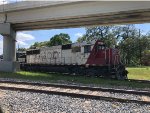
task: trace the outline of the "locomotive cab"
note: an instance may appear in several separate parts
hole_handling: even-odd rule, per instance
[[[101,41],[98,40],[98,42],[97,40],[91,51],[88,59],[87,60],[86,64],[93,65],[102,66],[106,65],[106,51],[107,53],[106,49],[107,49],[105,44]]]
[[[127,70],[126,72],[125,67],[121,62],[120,57],[119,50],[114,48],[110,48],[106,47],[106,46],[103,42],[98,40],[95,44],[88,59],[87,60],[86,64],[95,66],[99,66],[99,68],[106,70],[107,70],[109,76],[111,76],[111,78],[124,79],[128,78],[127,77]]]

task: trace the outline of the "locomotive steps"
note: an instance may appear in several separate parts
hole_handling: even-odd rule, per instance
[[[44,84],[38,83],[24,82],[6,81],[2,80],[4,81],[0,81],[0,89],[7,90],[14,90],[31,92],[36,93],[42,93],[59,95],[68,96],[79,98],[84,98],[93,99],[110,101],[114,101],[128,103],[149,104],[150,104],[150,92],[146,91],[125,90],[117,89],[102,88],[96,87],[91,87],[71,85],[71,86],[66,85],[54,84]]]

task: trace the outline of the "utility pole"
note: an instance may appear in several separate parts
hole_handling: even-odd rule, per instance
[[[19,48],[19,42],[18,45],[18,50],[16,52],[16,59],[18,62],[18,58],[20,54],[18,53],[20,53]]]
[[[141,50],[141,45],[140,41],[141,37],[140,39],[141,35],[141,32],[139,28],[139,51],[140,55],[139,53],[140,57],[140,66],[141,64],[141,59],[142,55]]]
[[[19,50],[19,43],[18,45],[18,52]]]

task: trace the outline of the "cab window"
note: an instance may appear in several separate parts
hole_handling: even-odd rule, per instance
[[[98,45],[97,47],[97,51],[100,50],[104,50],[105,49],[105,45]]]
[[[84,45],[84,53],[90,53],[91,51],[91,46],[90,45],[86,45],[85,47]]]

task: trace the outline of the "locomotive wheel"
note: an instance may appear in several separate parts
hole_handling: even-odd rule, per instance
[[[119,69],[116,73],[116,79],[119,80],[123,80],[127,79],[127,74],[125,74],[125,71],[127,70]]]
[[[123,71],[119,70],[116,72],[116,79],[118,80],[122,80],[123,79],[122,76],[122,72]]]
[[[87,69],[86,72],[86,76],[92,77],[90,76],[94,77],[95,76],[96,78],[97,72],[97,71],[93,69]]]
[[[128,79],[127,75],[128,73],[127,69],[126,71],[125,69],[123,72],[124,79]]]

